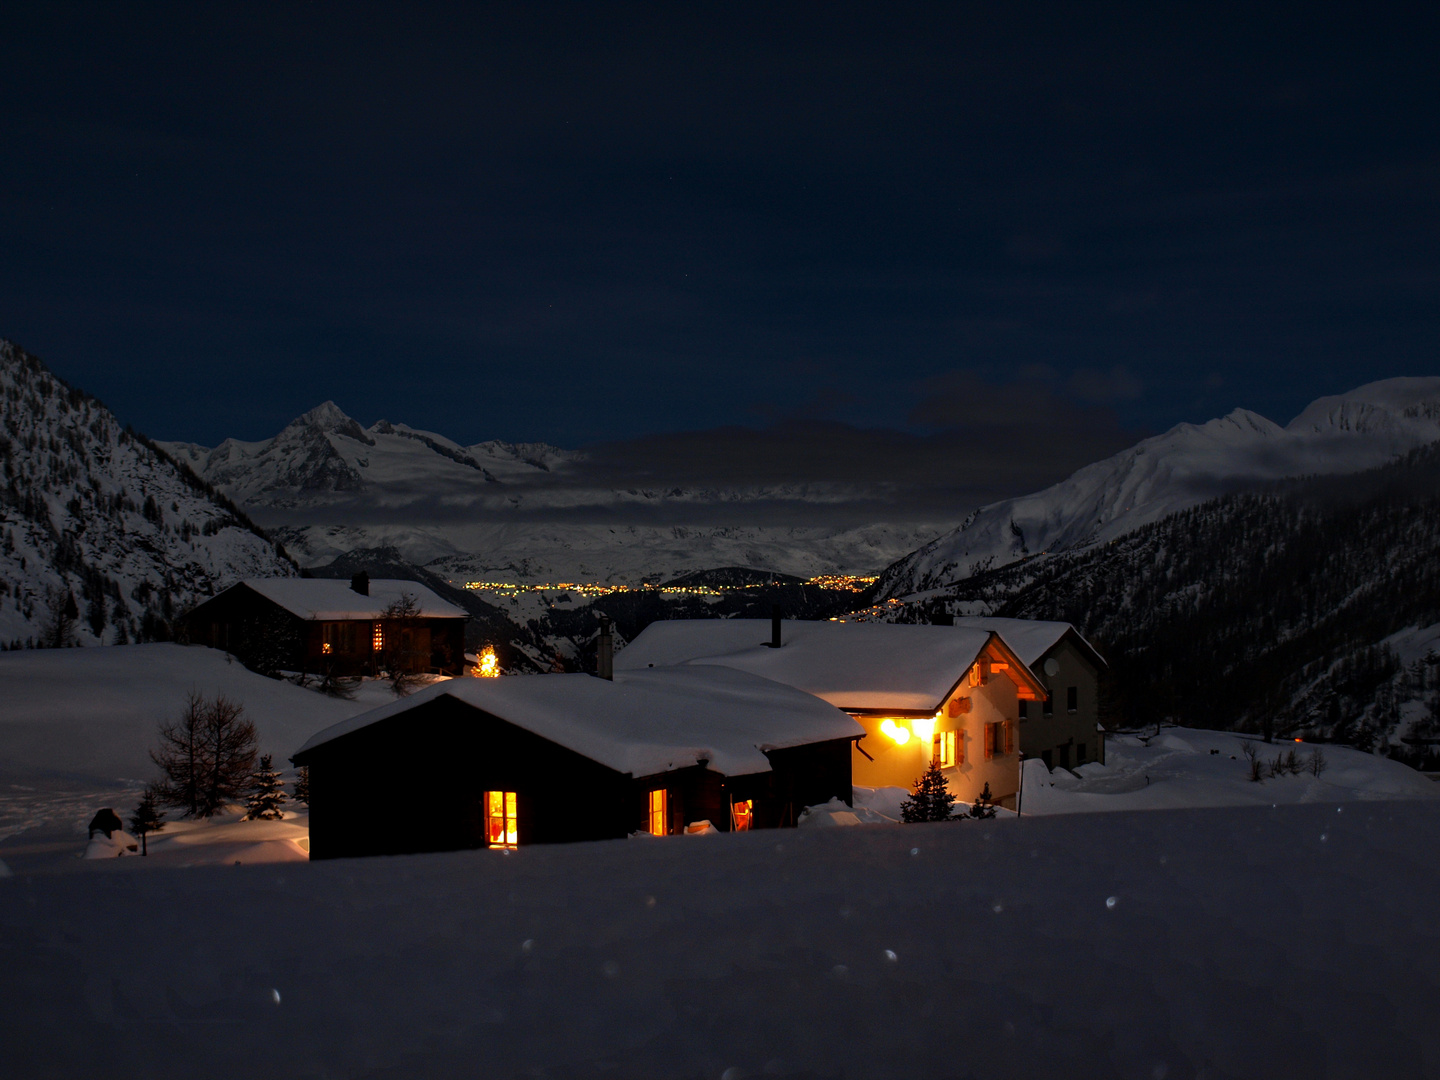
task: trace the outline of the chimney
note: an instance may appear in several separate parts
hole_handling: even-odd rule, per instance
[[[611,630],[611,619],[606,615],[600,614],[600,630],[597,651],[597,675],[601,678],[613,681],[613,636]]]
[[[772,607],[772,632],[769,647],[779,649],[782,645],[782,627],[783,613],[779,606]]]
[[[350,586],[353,591],[360,595],[369,596],[369,591],[370,579],[367,571],[360,571],[352,576]]]

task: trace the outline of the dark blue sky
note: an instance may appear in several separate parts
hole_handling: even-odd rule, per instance
[[[1150,431],[1248,406],[1284,423],[1309,399],[1390,375],[1440,373],[1439,67],[1434,6],[1172,5],[727,5],[436,7],[398,13],[398,5],[7,5],[0,82],[0,336],[13,338],[157,439],[261,438],[327,397],[367,424],[382,416],[471,441],[494,437],[568,445],[738,425],[843,437],[843,424],[1008,438],[1052,425],[1051,469],[1064,471]]]

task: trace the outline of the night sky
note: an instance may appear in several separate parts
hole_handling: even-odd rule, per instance
[[[20,343],[152,437],[214,444],[228,435],[259,440],[328,397],[366,424],[383,417],[471,442],[495,437],[690,459],[697,474],[748,459],[825,470],[912,464],[943,444],[946,468],[964,468],[964,445],[1006,445],[1025,462],[1001,486],[1036,486],[1171,424],[1250,407],[1284,423],[1312,398],[1387,376],[1440,373],[1440,126],[1436,7],[1137,4],[493,6],[235,5],[7,4],[0,71],[0,335]]]

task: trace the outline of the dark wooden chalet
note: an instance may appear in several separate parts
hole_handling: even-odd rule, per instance
[[[316,734],[291,760],[309,768],[311,858],[329,858],[622,838],[638,831],[673,836],[705,820],[721,832],[793,825],[803,807],[839,798],[851,803],[851,742],[864,733],[851,717],[812,696],[758,677],[721,668],[691,667],[619,674],[612,680],[589,675],[546,675],[450,680]],[[398,762],[410,778],[403,818],[385,814],[382,794],[394,785]]]
[[[348,582],[334,579],[284,578],[246,579],[193,608],[183,619],[191,642],[231,651],[247,665],[346,676],[378,673],[381,668],[458,675],[464,666],[463,635],[468,612],[447,602],[419,582],[395,579],[371,579],[362,572]]]

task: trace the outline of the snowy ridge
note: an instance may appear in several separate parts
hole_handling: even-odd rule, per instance
[[[0,491],[0,641],[8,645],[38,637],[72,594],[79,612],[72,639],[81,644],[113,643],[166,636],[166,624],[177,613],[240,578],[295,575],[294,563],[235,509],[144,438],[126,430],[102,404],[54,376],[39,361],[11,343],[0,341],[0,456],[5,462],[5,486]]]
[[[1102,543],[1221,494],[1273,480],[1304,475],[1352,473],[1382,465],[1404,453],[1440,439],[1440,378],[1401,378],[1372,383],[1344,395],[1318,399],[1284,428],[1253,412],[1241,408],[1202,425],[1182,424],[1105,460],[1083,468],[1064,481],[1033,495],[1001,501],[979,509],[958,529],[927,544],[887,569],[881,581],[881,596],[901,596],[952,584],[976,573],[1027,558]]]
[[[808,578],[823,573],[874,573],[954,525],[954,520],[831,526],[676,524],[676,514],[713,506],[742,508],[761,503],[831,505],[855,498],[851,485],[830,483],[769,484],[739,489],[712,487],[606,487],[580,471],[587,455],[539,443],[484,442],[466,446],[438,434],[383,420],[365,428],[329,401],[292,421],[276,437],[256,443],[229,439],[212,449],[185,443],[163,444],[198,475],[247,508],[305,566],[321,566],[353,550],[393,547],[412,565],[427,566],[456,580],[577,580],[635,584],[717,566],[742,565]],[[656,512],[663,525],[615,521],[614,512]],[[578,513],[593,520],[564,520]]]

